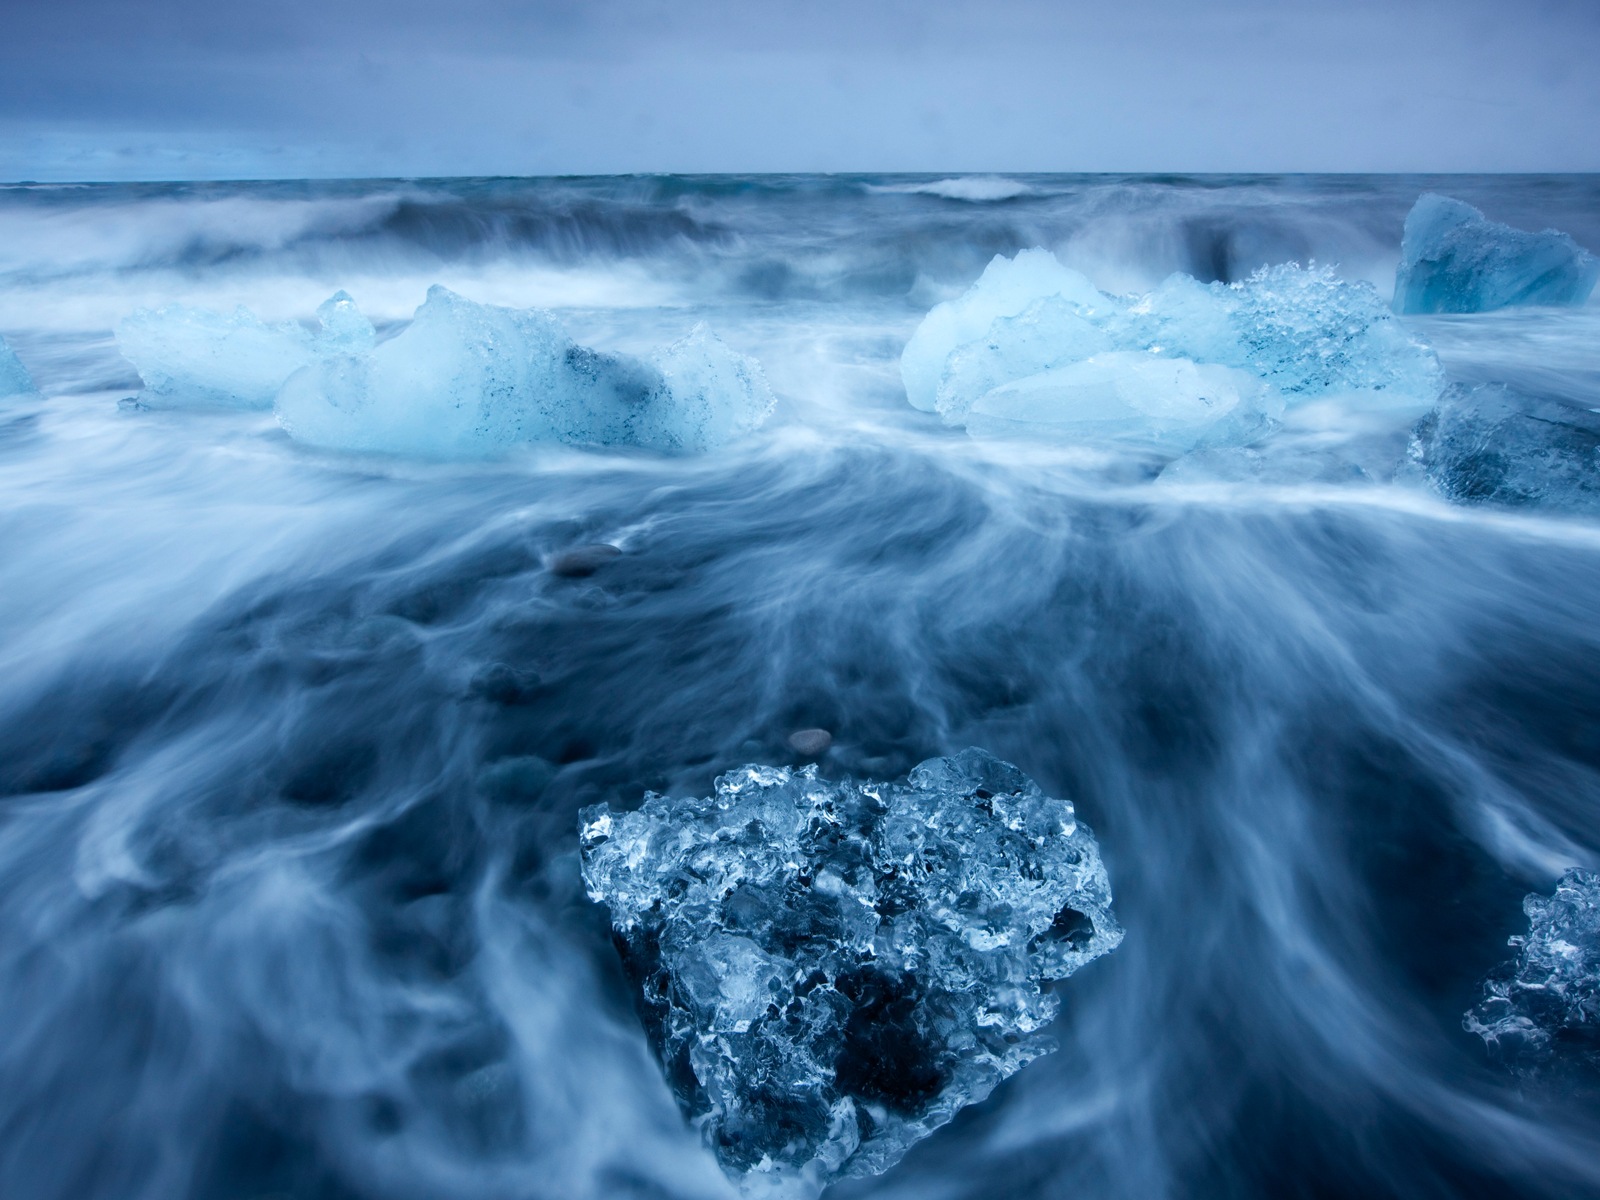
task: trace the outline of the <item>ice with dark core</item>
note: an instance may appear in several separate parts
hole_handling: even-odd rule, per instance
[[[811,1196],[832,1177],[874,1174],[889,1168],[915,1143],[1032,1060],[1054,1048],[1047,1029],[1061,1002],[1048,985],[1116,947],[1122,938],[1096,842],[1068,801],[1047,796],[1019,769],[976,749],[918,764],[901,783],[828,781],[812,765],[799,769],[751,765],[719,777],[709,798],[676,798],[650,793],[637,811],[614,812],[604,803],[581,812],[582,870],[589,896],[608,907],[619,951],[639,997],[646,1032],[681,1107],[746,1195]]]
[[[1448,500],[1465,504],[1492,504],[1584,513],[1600,513],[1600,415],[1585,407],[1554,399],[1528,396],[1500,384],[1454,385],[1445,391],[1438,406],[1414,428],[1410,453],[1433,487]]]
[[[36,394],[36,388],[30,375],[8,344],[0,337],[0,399]]]
[[[1522,905],[1531,925],[1528,934],[1513,936],[1508,943],[1517,949],[1516,957],[1493,973],[1486,982],[1484,999],[1464,1016],[1464,1028],[1481,1036],[1492,1052],[1513,1069],[1536,1070],[1557,1057],[1600,1068],[1600,873],[1577,869],[1566,872],[1552,896],[1529,895]]]
[[[274,402],[280,423],[295,439],[326,448],[446,458],[481,457],[533,442],[639,447],[672,453],[693,453],[717,447],[760,426],[775,402],[759,363],[727,347],[703,323],[647,360],[601,351],[575,343],[551,312],[481,304],[435,285],[407,329],[376,345],[369,334],[334,346],[327,331],[329,301],[320,311],[328,347],[285,381]],[[345,297],[351,322],[364,320]]]
[[[298,441],[329,449],[438,458],[486,458],[530,442],[639,447],[671,453],[694,453],[720,446],[762,425],[776,402],[759,363],[731,349],[702,324],[645,360],[576,344],[551,312],[481,304],[435,285],[404,330],[384,340],[344,291],[319,306],[315,331],[293,322],[268,325],[244,307],[228,314],[176,305],[134,312],[117,326],[118,347],[144,380],[140,403],[158,407],[273,408],[282,427]]]
[[[1481,211],[1461,201],[1433,193],[1421,195],[1405,220],[1393,307],[1400,313],[1471,313],[1525,305],[1583,305],[1600,277],[1600,261],[1580,247],[1569,234],[1553,230],[1528,232],[1487,219]]]

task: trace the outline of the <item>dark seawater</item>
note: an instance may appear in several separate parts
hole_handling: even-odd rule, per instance
[[[1100,839],[1127,940],[1066,985],[1060,1044],[880,1177],[838,1185],[842,1197],[1600,1197],[1600,1083],[1579,1071],[1513,1076],[1460,1023],[1525,922],[1521,898],[1600,858],[1600,524],[1558,513],[1453,507],[1417,484],[1177,487],[1085,470],[1059,449],[974,439],[905,404],[897,355],[926,309],[966,287],[992,255],[1043,244],[1109,291],[1146,289],[1174,270],[1230,281],[1267,262],[1314,259],[1390,289],[1404,214],[1421,190],[1443,190],[1523,228],[1558,227],[1600,250],[1600,178],[1034,177],[953,187],[931,178],[802,176],[0,188],[0,327],[47,395],[0,410],[0,1192],[24,1200],[346,1200],[731,1196],[652,1062],[601,911],[578,883],[576,812],[588,804],[636,805],[646,789],[705,794],[718,773],[747,762],[794,763],[788,733],[817,725],[835,734],[823,770],[889,779],[929,756],[982,745],[1073,802]],[[261,413],[128,411],[115,403],[139,385],[109,331],[132,308],[171,300],[301,319],[341,286],[392,329],[437,281],[479,301],[552,307],[581,341],[631,352],[680,335],[699,319],[766,367],[780,410],[755,437],[699,459],[557,448],[455,466],[309,452]],[[1600,408],[1600,308],[1411,320],[1452,374]],[[585,577],[551,573],[550,556],[597,541],[624,551]]]

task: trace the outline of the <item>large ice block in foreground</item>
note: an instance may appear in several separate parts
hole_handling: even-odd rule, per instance
[[[993,261],[968,294],[932,309],[904,350],[901,369],[910,401],[974,432],[1050,433],[1077,440],[1115,439],[1180,453],[1200,445],[1239,444],[1267,431],[1287,406],[1328,399],[1353,408],[1421,412],[1434,403],[1442,375],[1433,353],[1406,333],[1371,285],[1340,280],[1329,268],[1266,267],[1238,284],[1207,284],[1176,274],[1147,296],[1107,297],[1041,249]]]
[[[330,448],[447,458],[489,455],[526,442],[640,446],[674,453],[710,449],[761,425],[775,402],[758,363],[729,349],[702,325],[649,361],[601,352],[575,344],[550,313],[478,304],[436,285],[406,330],[380,345],[361,338],[335,346],[325,304],[323,347],[314,360],[286,381],[275,401],[280,424],[299,441]],[[341,314],[337,319],[353,323],[360,315]]]
[[[1053,1045],[1045,1030],[1060,1002],[1048,985],[1116,947],[1122,938],[1095,840],[1066,801],[1049,797],[1016,768],[973,748],[955,756],[924,761],[901,783],[831,782],[806,769],[748,766],[720,777],[710,797],[677,799],[649,793],[638,811],[614,812],[604,803],[581,813],[582,871],[590,897],[607,905],[627,971],[638,988],[648,1038],[684,1111],[746,1195],[811,1196],[832,1177],[881,1173],[918,1141]]]
[[[1551,399],[1526,396],[1500,384],[1457,385],[1444,392],[1437,407],[1416,424],[1410,453],[1431,484],[1445,499],[1464,504],[1483,503],[1585,513],[1600,513],[1600,416],[1588,409]]]
[[[1600,1068],[1600,873],[1574,869],[1565,874],[1552,896],[1529,895],[1522,905],[1531,925],[1528,933],[1509,939],[1518,954],[1486,979],[1484,1000],[1465,1015],[1464,1028],[1481,1036],[1493,1053],[1513,1069],[1536,1071],[1557,1058]]]
[[[0,400],[16,396],[26,396],[35,394],[37,390],[30,375],[7,343],[0,337]]]
[[[139,309],[122,320],[115,329],[119,351],[136,368],[144,384],[141,401],[158,407],[223,407],[269,409],[280,387],[292,373],[312,361],[315,354],[312,335],[296,323],[266,324],[242,306],[229,315],[175,304],[156,309]]]
[[[1588,298],[1600,276],[1600,261],[1580,247],[1569,235],[1558,231],[1527,232],[1487,219],[1481,211],[1461,201],[1432,193],[1421,196],[1405,220],[1393,307],[1402,314],[1483,312],[1518,305],[1582,305]]]

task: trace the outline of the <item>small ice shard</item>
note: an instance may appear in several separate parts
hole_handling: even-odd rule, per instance
[[[0,337],[0,399],[36,395],[37,390],[29,373],[4,339]]]
[[[775,403],[758,363],[729,349],[702,325],[649,361],[597,351],[574,343],[550,312],[481,305],[435,285],[405,331],[378,345],[358,341],[324,353],[285,382],[275,402],[280,423],[295,439],[328,448],[445,458],[485,456],[528,442],[637,446],[673,452],[694,452],[718,446],[761,425]]]
[[[1118,946],[1121,938],[1096,842],[1067,801],[1048,797],[1018,769],[974,748],[952,757],[926,760],[898,783],[828,782],[812,764],[799,770],[751,765],[719,777],[712,797],[677,799],[652,793],[631,813],[596,805],[580,813],[582,872],[590,897],[608,906],[619,950],[639,994],[647,1036],[687,1117],[747,1195],[812,1196],[833,1177],[875,1174],[893,1165],[910,1146],[1054,1045],[1046,1031],[1060,1000],[1047,986]]]
[[[906,346],[901,367],[911,402],[975,432],[1051,433],[1077,440],[1115,439],[1178,454],[1201,445],[1242,444],[1271,429],[1287,406],[1334,399],[1346,408],[1422,412],[1435,401],[1443,381],[1435,356],[1405,332],[1371,285],[1340,280],[1330,269],[1289,264],[1261,269],[1242,283],[1205,285],[1185,275],[1174,275],[1148,295],[1118,299],[1103,295],[1044,250],[1034,249],[1009,260],[997,258],[965,297],[933,309]]]
[[[1499,384],[1457,385],[1448,388],[1437,407],[1416,424],[1409,453],[1436,491],[1449,500],[1464,504],[1489,504],[1600,514],[1600,416],[1588,409],[1553,399],[1530,397]]]
[[[1393,308],[1400,313],[1471,313],[1522,305],[1582,305],[1600,278],[1600,261],[1580,247],[1569,235],[1556,230],[1531,233],[1487,219],[1481,211],[1461,201],[1430,193],[1420,197],[1405,220]]]
[[[118,323],[115,336],[122,355],[136,368],[145,386],[139,400],[146,405],[162,407],[227,407],[251,409],[269,409],[283,381],[314,358],[313,336],[296,323],[268,325],[242,306],[230,315],[174,304],[153,310],[139,309]]]
[[[1518,953],[1485,981],[1485,998],[1464,1016],[1464,1028],[1481,1036],[1494,1055],[1518,1071],[1536,1071],[1556,1058],[1600,1068],[1600,873],[1575,869],[1565,873],[1552,896],[1529,895],[1522,905],[1531,925],[1528,933],[1508,940]]]

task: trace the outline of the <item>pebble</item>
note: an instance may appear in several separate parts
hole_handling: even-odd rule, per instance
[[[799,754],[806,757],[819,757],[829,749],[833,739],[830,731],[820,728],[807,728],[792,732],[787,740],[790,747]]]
[[[546,560],[546,566],[552,575],[564,578],[583,578],[593,575],[603,566],[621,555],[622,551],[616,546],[602,543],[575,546],[552,555]]]

